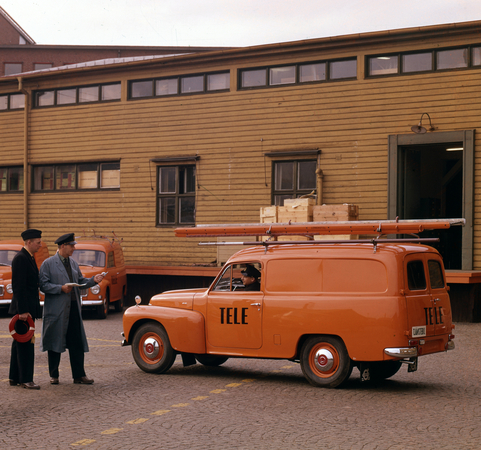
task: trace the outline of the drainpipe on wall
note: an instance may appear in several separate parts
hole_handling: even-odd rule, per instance
[[[29,180],[30,178],[28,172],[28,117],[30,102],[30,95],[28,91],[23,88],[23,82],[22,77],[17,77],[18,83],[18,90],[25,95],[24,120],[24,158],[23,162],[24,182],[24,225],[25,229],[29,229],[28,216],[28,202]]]
[[[318,205],[322,205],[323,189],[323,172],[321,168],[320,167],[320,152],[318,155],[317,162],[316,177],[317,199],[316,204]]]

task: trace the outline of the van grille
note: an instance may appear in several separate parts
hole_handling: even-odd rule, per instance
[[[0,296],[4,296],[4,285],[0,285]]]

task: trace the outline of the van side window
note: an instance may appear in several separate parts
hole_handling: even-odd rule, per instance
[[[442,270],[439,261],[433,260],[429,260],[428,263],[429,274],[430,280],[431,288],[434,289],[444,288],[445,285]]]
[[[227,267],[212,290],[217,292],[220,291],[244,291],[245,287],[241,279],[242,275],[242,271],[245,270],[247,265],[252,266],[260,272],[261,270],[261,264],[254,262],[250,262],[245,264],[234,264]],[[258,280],[260,284],[260,276]]]
[[[408,286],[409,290],[425,290],[427,285],[426,284],[426,280],[425,276],[424,265],[422,261],[412,261],[408,262],[407,266]]]

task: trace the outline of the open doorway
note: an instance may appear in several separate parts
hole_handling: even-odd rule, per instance
[[[454,227],[447,230],[423,232],[421,237],[439,237],[441,242],[432,245],[437,248],[443,257],[446,269],[457,270],[455,269],[471,270],[473,261],[472,248],[474,156],[474,131],[467,131],[389,136],[389,170],[388,219],[415,219],[466,218],[466,227]]]
[[[463,142],[453,142],[452,143],[403,146],[399,148],[400,163],[398,177],[399,192],[398,197],[398,215],[400,219],[425,219],[458,218],[462,217],[463,191]],[[432,245],[442,254],[446,269],[462,269],[462,229],[458,226],[451,229],[423,232],[422,237],[440,237],[440,242]]]

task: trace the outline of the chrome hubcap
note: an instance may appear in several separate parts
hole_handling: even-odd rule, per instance
[[[334,363],[334,359],[333,355],[329,350],[325,349],[321,349],[316,352],[314,360],[315,365],[317,369],[321,372],[327,372],[332,369]]]
[[[152,338],[149,338],[144,341],[143,346],[143,350],[145,355],[150,359],[154,359],[158,356],[160,351],[160,347],[159,343],[156,339]]]

